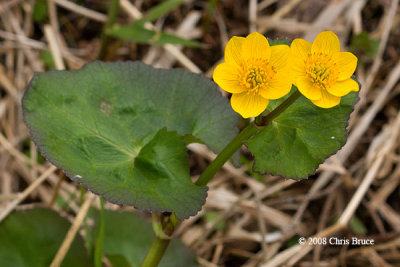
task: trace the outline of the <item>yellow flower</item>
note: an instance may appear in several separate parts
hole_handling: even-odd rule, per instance
[[[356,69],[357,59],[351,52],[340,52],[340,42],[337,36],[331,31],[320,32],[312,44],[305,40],[301,39],[295,39],[291,45],[291,56],[293,83],[304,96],[312,101],[316,105],[323,108],[330,108],[339,104],[341,97],[353,91],[358,91],[359,87],[357,82],[350,78]]]
[[[244,118],[255,117],[262,113],[266,108],[270,99],[278,99],[289,93],[292,83],[291,79],[289,78],[290,68],[288,64],[290,52],[290,48],[286,45],[278,45],[270,47],[267,38],[256,32],[245,37],[233,37],[228,43],[225,49],[225,62],[218,65],[213,74],[214,81],[224,90],[232,94],[231,101],[232,108]]]

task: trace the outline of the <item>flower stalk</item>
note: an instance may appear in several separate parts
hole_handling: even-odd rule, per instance
[[[152,244],[143,261],[141,265],[141,267],[153,267],[158,266],[158,265],[162,258],[169,244],[170,240],[171,239],[162,239],[156,236],[154,239]]]
[[[225,163],[229,160],[232,156],[241,146],[244,141],[249,139],[252,136],[258,132],[258,128],[252,122],[236,136],[208,166],[200,176],[196,182],[196,184],[200,186],[204,186],[208,184],[208,183]]]
[[[297,98],[301,96],[300,92],[297,89],[292,95],[283,102],[271,112],[264,117],[261,118],[261,122],[256,125],[252,123],[250,124],[237,135],[208,166],[205,170],[200,176],[196,182],[197,185],[201,186],[205,186],[214,176],[219,170],[232,156],[241,146],[244,142],[264,128],[268,126],[271,122],[290,106]]]
[[[178,226],[180,222],[175,216],[174,212],[169,216],[164,216],[166,215],[159,212],[152,212],[152,224],[155,235],[153,242],[143,261],[142,262],[141,267],[154,267],[158,265],[162,258],[165,252],[168,247],[170,241],[175,230]]]

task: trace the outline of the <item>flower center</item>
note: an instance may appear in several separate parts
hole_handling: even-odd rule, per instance
[[[315,86],[324,89],[331,87],[337,80],[339,72],[338,73],[338,68],[335,63],[330,56],[324,54],[318,53],[320,54],[314,54],[309,56],[306,61],[306,72],[308,76],[311,80]]]
[[[268,61],[260,59],[252,59],[254,60],[249,60],[242,66],[241,81],[242,86],[246,88],[248,92],[258,93],[259,90],[267,85],[270,80],[275,76],[276,72],[273,67],[268,64]]]

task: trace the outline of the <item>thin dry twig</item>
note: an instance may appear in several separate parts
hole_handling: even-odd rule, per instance
[[[16,208],[19,203],[20,203],[27,197],[45,181],[49,176],[51,174],[56,170],[57,170],[57,167],[53,166],[52,166],[40,176],[21,193],[11,202],[0,212],[0,222],[13,210]]]
[[[58,42],[52,27],[49,25],[45,25],[44,28],[44,32],[47,39],[49,43],[50,50],[52,54],[56,68],[59,70],[64,70],[65,68],[64,61],[63,63],[62,56],[60,46]]]
[[[71,245],[84,219],[85,218],[88,211],[92,202],[96,197],[95,195],[89,192],[88,192],[85,197],[85,201],[84,201],[69,230],[65,238],[55,256],[50,266],[51,267],[59,267],[61,264]]]
[[[55,3],[60,6],[73,12],[81,15],[99,22],[104,22],[108,19],[106,15],[92,10],[67,0],[54,0],[54,4]]]

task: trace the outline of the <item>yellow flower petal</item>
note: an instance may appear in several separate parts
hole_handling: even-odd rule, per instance
[[[266,108],[269,102],[269,100],[262,97],[260,95],[251,93],[243,92],[244,93],[237,94],[233,94],[231,98],[231,102],[232,108],[244,118],[255,117],[262,113]]]
[[[340,42],[337,36],[331,31],[325,31],[318,34],[313,43],[311,49],[312,54],[319,54],[332,55],[335,53],[340,52]]]
[[[321,89],[313,84],[309,77],[305,77],[307,76],[296,79],[295,84],[300,92],[307,98],[311,100],[317,100],[321,98],[322,96]]]
[[[329,93],[335,96],[340,97],[346,95],[352,91],[358,91],[359,89],[358,83],[352,79],[346,79],[348,80],[340,81],[336,82],[332,87],[327,89]]]
[[[290,50],[289,46],[285,45],[276,45],[271,47],[271,52],[270,63],[273,67],[275,71],[279,71],[287,66],[289,62],[288,61],[290,54]]]
[[[278,99],[284,96],[290,92],[292,85],[292,80],[288,77],[290,77],[290,72],[288,67],[285,68],[287,69],[284,69],[277,73],[274,78],[270,81],[269,80],[268,86],[264,87],[259,90],[259,94],[263,97],[267,99]]]
[[[226,63],[222,63],[217,66],[213,73],[213,78],[216,83],[224,90],[230,93],[239,93],[243,92],[246,88],[245,88],[240,85],[239,78],[240,73],[239,72],[237,65],[233,65],[225,62]]]
[[[335,106],[339,104],[340,102],[340,97],[335,96],[330,94],[326,91],[325,90],[321,90],[322,96],[320,99],[316,100],[311,100],[315,105],[320,107],[323,108],[330,108]]]
[[[312,44],[305,40],[301,39],[295,39],[290,46],[291,54],[292,75],[296,77],[297,76],[304,76],[306,75],[305,62],[311,53],[311,48]]]
[[[241,54],[244,60],[253,59],[262,59],[269,60],[271,55],[271,49],[269,45],[268,40],[262,35],[260,33],[254,32],[246,37],[243,43],[242,47]]]
[[[236,63],[236,64],[240,65],[243,59],[242,60],[241,52],[242,46],[244,42],[245,38],[244,37],[240,37],[234,36],[228,42],[225,49],[225,53],[224,57],[225,61],[232,64]]]
[[[305,65],[303,61],[297,58],[293,58],[293,56],[291,60],[290,59],[291,69],[291,74],[292,72],[293,79],[297,79],[299,77],[303,77],[307,75]]]
[[[339,72],[338,80],[340,81],[348,79],[351,77],[355,70],[357,65],[357,57],[352,54],[353,53],[347,52],[338,52],[340,53],[335,53],[332,58],[338,66]]]
[[[306,60],[311,53],[311,49],[312,45],[311,43],[303,39],[298,39],[300,38],[293,40],[290,47],[292,55],[299,58],[303,60]]]

